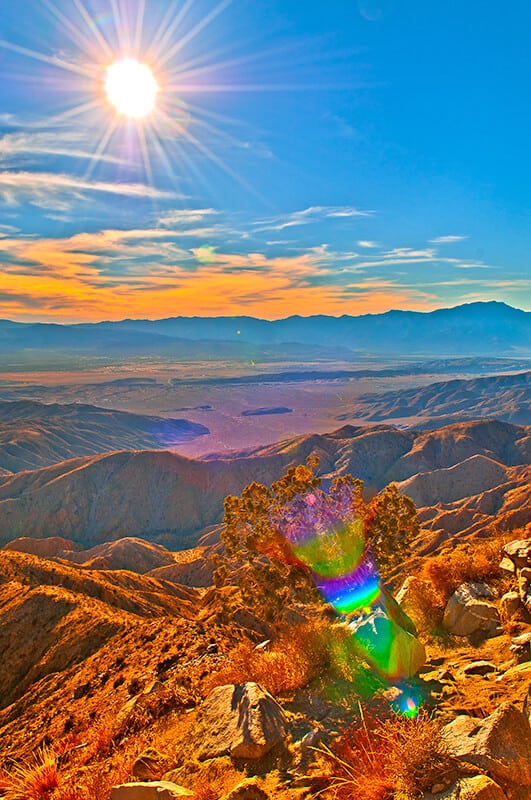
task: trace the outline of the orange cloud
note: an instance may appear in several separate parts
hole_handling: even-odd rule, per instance
[[[210,247],[207,259],[203,247],[185,251],[172,242],[172,233],[161,229],[128,231],[106,230],[95,234],[81,233],[65,239],[41,239],[5,238],[0,240],[0,249],[9,255],[1,280],[0,302],[4,302],[11,318],[71,321],[89,321],[130,317],[160,317],[176,315],[227,315],[248,314],[271,319],[298,313],[305,315],[315,314],[376,313],[395,307],[428,310],[438,305],[434,295],[390,281],[362,277],[354,267],[338,272],[334,265],[334,255],[321,247],[295,256],[269,257],[262,253],[237,254],[219,253]]]

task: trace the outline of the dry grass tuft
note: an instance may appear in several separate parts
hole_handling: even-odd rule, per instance
[[[349,728],[332,750],[326,747],[318,750],[318,762],[325,784],[322,796],[331,800],[390,800],[397,797],[407,800],[419,797],[435,783],[452,771],[454,762],[447,753],[440,735],[440,728],[437,722],[423,715],[414,720],[396,715],[383,722],[363,714],[360,721]]]
[[[0,784],[3,800],[48,800],[59,785],[59,775],[56,755],[46,748],[43,748],[28,761],[14,765],[10,770],[6,770],[2,777]]]
[[[223,757],[203,762],[189,761],[182,767],[172,773],[171,780],[178,784],[189,787],[193,790],[196,800],[217,800],[231,791],[246,776],[242,772],[237,770],[229,757]]]
[[[252,642],[244,641],[230,653],[230,663],[224,668],[208,677],[204,683],[205,694],[220,685],[250,681],[258,683],[276,697],[289,694],[306,685],[321,671],[328,661],[329,657],[326,632],[329,624],[313,621],[296,626],[287,633],[281,634],[270,648],[265,650],[256,650]]]

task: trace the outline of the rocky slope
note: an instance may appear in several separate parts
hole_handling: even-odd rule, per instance
[[[20,552],[0,551],[0,641],[4,666],[0,673],[0,789],[11,786],[13,761],[25,759],[24,791],[39,769],[29,755],[46,745],[59,775],[58,789],[44,793],[52,800],[109,800],[113,783],[135,783],[122,797],[139,796],[138,781],[167,781],[143,787],[142,797],[174,797],[161,792],[170,783],[186,786],[193,798],[301,800],[324,792],[322,761],[315,747],[338,746],[344,733],[351,743],[359,733],[359,709],[364,708],[363,728],[375,748],[374,725],[390,718],[395,736],[401,729],[414,744],[424,717],[410,722],[391,712],[392,703],[411,696],[424,706],[442,727],[442,734],[453,759],[422,766],[431,772],[410,774],[423,752],[403,764],[405,778],[418,781],[414,794],[378,796],[432,800],[527,800],[531,777],[529,712],[530,626],[521,604],[505,631],[499,624],[504,618],[504,581],[497,579],[493,588],[474,584],[458,596],[481,590],[487,601],[466,600],[454,622],[477,621],[479,605],[495,615],[496,625],[473,644],[459,631],[444,640],[430,628],[422,635],[428,657],[416,676],[396,686],[358,663],[350,678],[334,669],[334,657],[341,658],[341,622],[314,616],[310,608],[299,609],[283,637],[273,632],[260,645],[238,621],[223,626],[211,612],[212,591],[199,592],[128,572],[89,570]],[[367,800],[381,772],[374,761],[361,762],[366,779],[354,796]],[[531,541],[508,544],[507,550],[523,572],[531,554]],[[400,599],[413,619],[422,609],[410,578],[408,599]],[[262,664],[264,684],[276,673],[281,683],[265,692],[250,674]],[[322,648],[336,656],[324,660],[314,641],[309,650],[308,623],[319,633]],[[302,660],[321,658],[308,673],[297,675],[293,652]],[[417,741],[418,747],[434,747],[435,727],[429,739]],[[516,652],[512,642],[516,630],[525,645]],[[389,741],[377,756],[385,761]]]
[[[465,417],[502,419],[513,423],[530,425],[531,421],[531,372],[527,371],[518,374],[476,378],[471,380],[454,380],[435,383],[423,387],[361,396],[353,409],[352,418],[363,418],[373,422],[394,419],[406,420],[411,417],[421,418],[432,426],[442,419],[446,425],[455,417],[457,422]]]
[[[522,473],[508,474],[503,469],[531,464],[531,437],[529,428],[496,421],[460,423],[430,432],[403,431],[383,425],[368,427],[346,426],[327,435],[302,436],[276,445],[199,461],[168,452],[124,451],[66,461],[47,468],[0,478],[0,545],[20,536],[38,537],[63,536],[88,547],[125,536],[139,536],[178,549],[195,544],[199,531],[221,520],[224,496],[236,494],[253,479],[269,484],[289,466],[303,463],[308,455],[318,455],[322,476],[350,473],[363,479],[369,489],[379,489],[391,481],[403,481],[418,476],[410,491],[426,491],[431,480],[430,500],[434,500],[433,480],[427,474],[439,469],[440,499],[449,502],[492,488],[498,482],[521,481]],[[457,472],[448,470],[473,457],[482,457],[460,467]]]
[[[106,452],[121,449],[144,449],[174,446],[208,433],[208,427],[182,419],[168,419],[139,415],[75,403],[66,405],[41,403],[32,401],[0,402],[0,471],[14,472],[48,466],[69,458]]]

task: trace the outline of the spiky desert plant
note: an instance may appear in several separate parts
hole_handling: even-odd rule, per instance
[[[5,772],[3,779],[3,800],[48,800],[52,794],[59,786],[59,773],[56,755],[49,748],[43,747],[28,760],[15,764]]]

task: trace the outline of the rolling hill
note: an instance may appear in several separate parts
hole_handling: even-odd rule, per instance
[[[97,454],[120,449],[140,449],[175,446],[209,432],[206,426],[183,419],[168,419],[99,408],[94,406],[75,403],[64,405],[25,401],[0,402],[0,470],[14,472],[48,466],[72,457]]]
[[[348,426],[326,435],[303,436],[264,448],[199,461],[164,451],[123,451],[69,460],[49,467],[0,478],[0,545],[20,536],[39,537],[62,536],[88,547],[127,536],[142,537],[179,550],[196,544],[198,534],[208,526],[221,521],[224,496],[237,493],[252,480],[268,483],[279,477],[288,466],[303,463],[310,453],[319,456],[322,476],[350,473],[364,480],[368,488],[378,489],[391,481],[406,481],[418,474],[447,469],[480,455],[489,466],[490,478],[479,485],[472,468],[468,488],[462,474],[457,484],[461,498],[495,487],[505,475],[490,466],[495,461],[501,468],[525,466],[531,462],[531,429],[498,421],[459,423],[429,432],[404,431],[383,425],[367,427]],[[447,501],[453,498],[441,488],[441,496]]]
[[[497,418],[518,424],[531,424],[531,371],[516,374],[482,377],[469,380],[454,380],[435,383],[421,387],[389,392],[360,395],[351,416],[341,415],[341,420],[362,418],[372,422],[394,419],[404,420],[410,417],[425,418],[427,425],[442,419],[446,425],[455,417],[457,422],[465,418]]]

